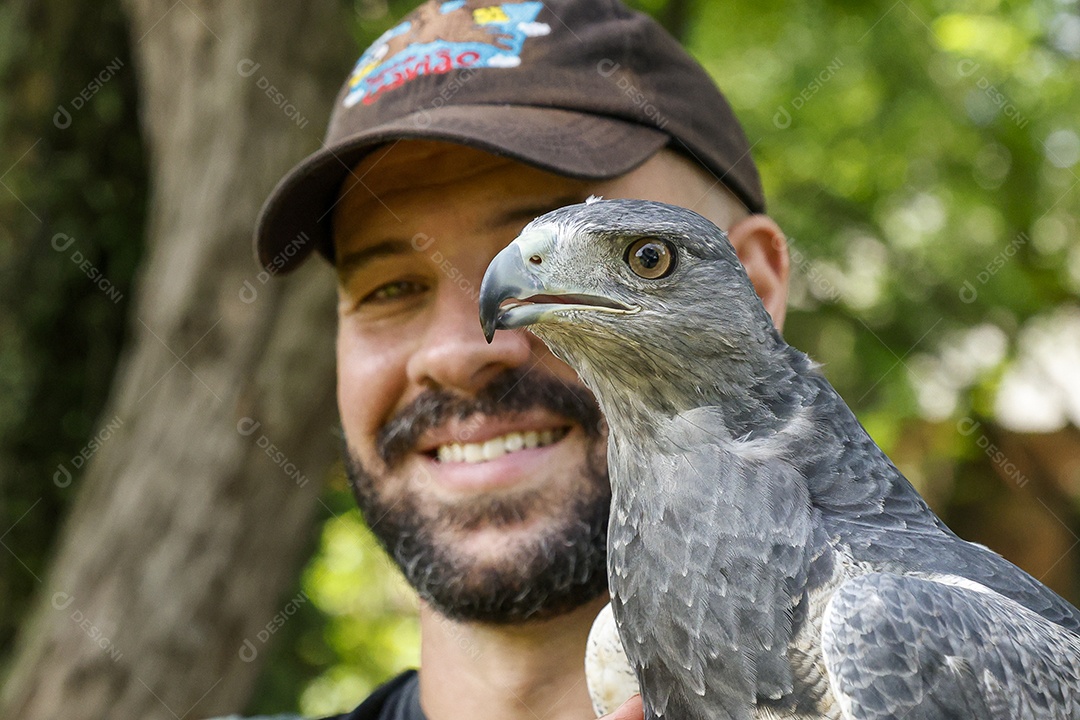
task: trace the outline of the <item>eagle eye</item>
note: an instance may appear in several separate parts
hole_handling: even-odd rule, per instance
[[[629,245],[624,259],[635,274],[646,279],[657,279],[667,275],[674,270],[676,258],[674,248],[668,243],[659,239],[646,237],[638,239]]]

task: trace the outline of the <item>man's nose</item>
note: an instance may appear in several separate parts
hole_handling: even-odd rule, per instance
[[[497,332],[492,343],[486,341],[479,319],[478,294],[479,278],[474,286],[467,288],[444,284],[439,288],[436,309],[419,345],[408,360],[407,371],[410,382],[430,387],[453,389],[468,393],[475,393],[501,372],[533,362],[532,355],[536,341],[524,331]]]

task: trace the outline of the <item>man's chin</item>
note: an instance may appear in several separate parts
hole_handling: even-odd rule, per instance
[[[552,555],[554,546],[565,542],[569,532],[557,519],[535,515],[522,521],[479,524],[468,529],[454,528],[442,528],[433,534],[433,542],[443,549],[443,555],[462,570],[466,579],[490,581],[492,577],[511,578],[522,573],[523,568],[528,566],[534,557]],[[529,578],[523,577],[521,582],[527,582]]]
[[[518,487],[502,490],[448,498],[413,495],[412,502],[427,519],[427,526],[442,532],[462,531],[462,539],[478,531],[488,533],[504,530],[508,533],[520,533],[538,525],[549,525],[565,520],[557,515],[560,504],[550,488],[539,489]]]
[[[455,620],[507,624],[557,616],[587,603],[606,591],[606,537],[610,490],[606,474],[586,462],[577,472],[581,479],[554,487],[488,494],[468,500],[440,501],[421,491],[387,494],[386,487],[400,484],[371,474],[353,457],[345,465],[360,508],[370,528],[422,599],[443,615]]]
[[[546,619],[560,615],[589,602],[606,591],[606,532],[600,529],[591,537],[571,538],[573,533],[558,525],[551,526],[551,518],[536,518],[512,525],[484,526],[465,531],[459,530],[437,535],[433,543],[442,549],[432,557],[426,568],[434,574],[412,583],[422,598],[441,614],[453,619],[499,625]],[[431,581],[441,573],[442,581]]]

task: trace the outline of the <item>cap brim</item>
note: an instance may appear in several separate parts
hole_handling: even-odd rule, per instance
[[[422,111],[361,131],[316,152],[297,165],[279,182],[260,210],[256,226],[255,241],[257,259],[265,269],[276,274],[290,271],[316,248],[332,260],[334,254],[329,224],[343,183],[351,176],[360,184],[364,181],[351,172],[357,162],[379,145],[401,139],[438,140],[472,146],[492,153],[511,157],[541,169],[577,179],[605,179],[622,175],[637,167],[669,142],[669,135],[654,128],[622,120],[554,108],[506,105],[456,105]]]

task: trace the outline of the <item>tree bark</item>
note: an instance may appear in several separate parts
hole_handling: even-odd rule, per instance
[[[81,486],[29,624],[25,627],[0,699],[0,718],[193,718],[239,710],[251,691],[270,631],[306,598],[281,598],[293,579],[308,539],[322,477],[337,453],[334,427],[333,279],[328,267],[313,261],[289,279],[270,281],[252,261],[250,238],[257,210],[273,185],[294,162],[317,146],[327,111],[351,60],[341,9],[335,0],[301,3],[132,0],[128,9],[141,89],[144,136],[150,157],[152,189],[147,253],[128,323],[130,338],[101,425],[112,430],[76,482]]]

